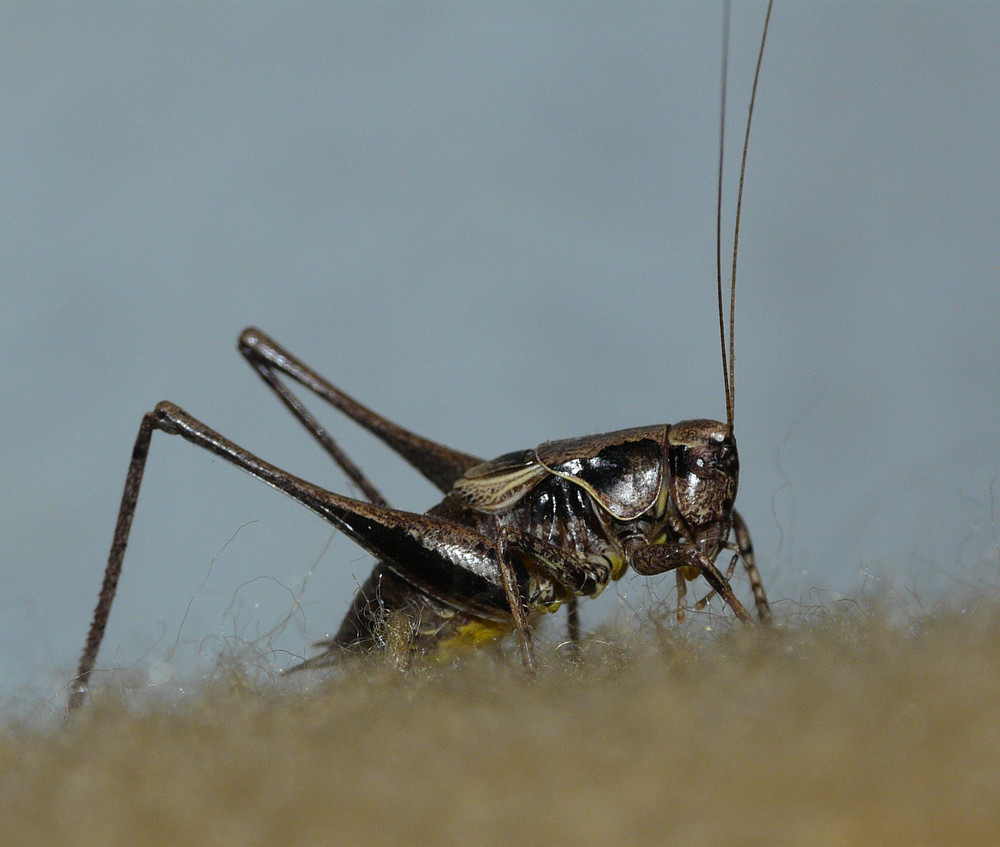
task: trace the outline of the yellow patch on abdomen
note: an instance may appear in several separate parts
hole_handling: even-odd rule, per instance
[[[449,636],[438,642],[437,653],[444,656],[487,645],[507,635],[511,630],[511,626],[502,622],[486,621],[470,621],[455,628]]]

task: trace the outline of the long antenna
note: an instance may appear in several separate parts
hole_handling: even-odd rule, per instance
[[[733,247],[730,307],[730,341],[729,364],[730,399],[735,405],[735,386],[734,379],[735,357],[735,337],[734,332],[736,276],[740,225],[744,183],[751,125],[759,77],[773,4],[773,0],[769,0],[761,40],[755,71],[746,126],[741,162]],[[732,413],[730,409],[729,429],[732,430]]]
[[[731,12],[731,3],[725,0],[723,16],[723,37],[722,52],[718,171],[717,186],[716,235],[717,291],[720,343],[726,402],[728,432],[732,433],[733,423],[732,372],[727,363],[726,334],[724,313],[722,281],[721,239],[723,184],[723,175],[725,140],[728,65],[729,32]]]
[[[760,72],[773,4],[773,0],[769,0],[755,70],[742,151],[734,233],[730,301],[728,358],[726,348],[725,329],[721,274],[721,217],[723,158],[730,8],[730,4],[727,0],[725,7],[724,39],[722,71],[722,93],[718,190],[717,211],[717,284],[721,343],[727,410],[727,428],[731,435],[733,428],[735,397],[735,296],[740,224],[745,176],[752,119]]]

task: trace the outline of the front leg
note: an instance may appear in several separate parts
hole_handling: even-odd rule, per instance
[[[765,624],[771,623],[772,616],[760,574],[756,564],[752,542],[747,525],[739,512],[733,511],[733,525],[735,536],[737,553],[733,558],[727,571],[726,577],[727,581],[731,580],[738,559],[743,562],[752,590],[759,621]],[[695,607],[698,610],[703,609],[716,593],[714,589],[705,596],[699,600]],[[680,585],[680,571],[678,571],[679,589]]]
[[[745,623],[751,622],[750,616],[733,592],[727,579],[709,559],[695,546],[689,543],[649,545],[643,538],[630,539],[626,546],[626,559],[633,570],[643,575],[653,575],[676,569],[692,567],[697,569],[730,607],[738,618]]]
[[[759,571],[756,564],[752,542],[747,525],[740,513],[734,510],[733,515],[733,524],[737,548],[740,558],[744,564],[754,597],[759,619],[763,623],[769,622],[771,618],[771,612]]]

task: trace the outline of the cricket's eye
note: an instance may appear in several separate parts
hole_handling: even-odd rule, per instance
[[[692,447],[685,445],[675,445],[670,448],[671,471],[676,478],[682,478],[689,475],[693,475],[702,478],[708,478],[714,476],[720,469],[718,449],[704,446]]]

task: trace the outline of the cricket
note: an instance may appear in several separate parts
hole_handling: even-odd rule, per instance
[[[716,283],[726,420],[697,418],[550,441],[488,460],[448,447],[403,428],[349,396],[256,327],[242,331],[237,349],[268,387],[361,491],[363,500],[324,489],[267,462],[206,425],[172,402],[161,402],[142,418],[131,456],[100,593],[68,701],[70,711],[84,705],[116,592],[154,431],[177,435],[238,467],[311,509],[375,558],[374,570],[358,590],[335,636],[316,645],[320,652],[289,670],[335,665],[345,653],[380,650],[390,624],[411,655],[453,651],[516,636],[526,674],[534,674],[537,664],[532,634],[542,615],[567,607],[568,641],[579,642],[578,600],[596,596],[629,570],[647,577],[674,571],[677,587],[677,617],[682,619],[688,582],[704,578],[709,590],[694,608],[702,608],[717,595],[741,622],[753,623],[753,617],[731,587],[738,563],[745,571],[758,621],[767,623],[771,613],[746,522],[735,508],[740,462],[734,432],[735,394],[735,296],[740,214],[753,108],[772,6],[768,3],[745,124],[736,207],[727,323],[721,251],[722,187],[729,7],[725,14],[716,219]],[[381,440],[442,492],[442,500],[423,515],[393,508],[290,387],[291,382],[305,388]],[[725,550],[731,558],[722,570],[716,562]]]

